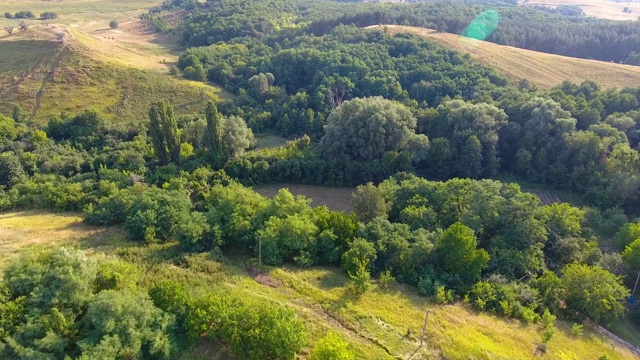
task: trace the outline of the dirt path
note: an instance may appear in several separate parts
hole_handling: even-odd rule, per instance
[[[44,78],[41,86],[36,95],[35,101],[35,105],[31,115],[31,121],[33,121],[40,107],[41,101],[42,96],[44,93],[45,88],[48,82],[53,79],[53,77],[67,49],[67,45],[66,42],[63,42],[63,45],[51,66],[51,67],[47,74]]]

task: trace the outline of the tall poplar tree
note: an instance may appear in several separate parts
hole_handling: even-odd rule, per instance
[[[149,114],[150,122],[149,134],[152,140],[155,152],[160,164],[164,165],[170,162],[179,163],[180,159],[180,142],[177,124],[172,106],[164,101],[160,101],[151,107]]]
[[[223,120],[216,106],[212,101],[207,104],[206,112],[207,128],[205,134],[204,144],[208,151],[208,154],[213,165],[216,168],[223,167],[225,160],[225,152],[223,140]]]

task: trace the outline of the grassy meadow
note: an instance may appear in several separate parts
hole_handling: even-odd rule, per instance
[[[548,89],[560,85],[563,81],[568,80],[578,84],[586,80],[592,80],[605,88],[636,86],[640,81],[640,67],[593,60],[581,59],[539,52],[496,44],[489,42],[472,39],[449,33],[439,33],[434,30],[416,27],[393,25],[384,25],[389,33],[410,33],[422,36],[441,45],[457,51],[463,54],[468,53],[476,60],[483,64],[494,68],[499,72],[513,80],[525,79],[537,85],[542,89]],[[383,29],[383,27],[374,26],[373,29]]]
[[[0,214],[0,270],[21,253],[33,246],[75,246],[94,256],[118,256],[139,266],[142,270],[142,286],[148,286],[159,279],[168,278],[183,282],[195,293],[215,289],[247,298],[265,298],[293,308],[303,320],[309,334],[309,345],[301,354],[304,359],[315,341],[320,340],[329,329],[338,332],[348,341],[359,359],[405,359],[417,349],[426,309],[431,311],[427,328],[424,347],[414,354],[413,359],[595,359],[605,354],[611,359],[634,359],[633,355],[610,344],[588,328],[582,336],[570,335],[571,324],[559,322],[557,333],[548,345],[548,352],[544,355],[536,355],[535,350],[540,340],[539,325],[525,325],[519,322],[473,311],[466,304],[438,305],[427,302],[416,293],[415,289],[399,284],[392,284],[387,290],[379,286],[362,295],[355,295],[350,289],[350,281],[340,268],[313,268],[307,269],[291,266],[279,268],[264,268],[261,273],[256,271],[256,259],[245,257],[226,256],[218,252],[191,254],[181,254],[176,243],[157,245],[143,245],[128,241],[124,232],[119,228],[101,228],[84,225],[77,214],[56,214],[34,211]],[[207,358],[212,359],[228,359],[229,355],[208,342],[202,342],[182,356],[183,360]]]

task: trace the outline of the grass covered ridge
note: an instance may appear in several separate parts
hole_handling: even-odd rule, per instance
[[[347,340],[359,359],[405,359],[417,348],[426,308],[431,310],[425,345],[412,359],[468,359],[596,359],[606,353],[610,359],[634,359],[633,355],[619,348],[614,348],[595,333],[587,329],[582,336],[570,336],[570,324],[557,322],[559,330],[548,345],[549,351],[543,356],[534,355],[536,345],[540,342],[539,325],[524,325],[517,321],[474,312],[466,304],[442,305],[429,304],[412,289],[400,284],[392,284],[388,290],[378,287],[362,295],[356,295],[349,290],[350,282],[341,269],[331,268],[302,269],[297,267],[267,268],[261,275],[251,271],[256,265],[255,259],[223,255],[217,252],[193,254],[181,254],[177,244],[152,245],[148,246],[129,243],[120,228],[101,228],[82,225],[80,217],[74,214],[55,214],[31,211],[0,215],[0,228],[3,232],[1,269],[18,254],[34,245],[47,246],[69,245],[78,247],[95,256],[115,255],[138,266],[142,272],[141,285],[147,287],[162,279],[171,279],[183,283],[195,294],[213,289],[250,299],[268,299],[295,309],[304,322],[309,336],[309,343],[301,355],[305,358],[315,342],[322,338],[328,330],[336,331]],[[230,356],[218,347],[205,341],[183,354],[181,359],[188,360],[201,358],[226,359]],[[6,240],[9,236],[15,241],[8,257]]]
[[[528,80],[543,89],[548,89],[560,85],[565,79],[578,84],[588,80],[593,80],[604,88],[635,86],[640,82],[640,67],[593,60],[587,60],[539,52],[507,46],[500,45],[485,41],[481,41],[447,33],[439,33],[434,30],[416,27],[395,25],[386,25],[382,27],[374,26],[370,28],[381,30],[385,27],[389,33],[412,33],[426,38],[443,46],[458,51],[463,54],[468,53],[473,58],[483,64],[494,68],[504,75],[513,80]]]

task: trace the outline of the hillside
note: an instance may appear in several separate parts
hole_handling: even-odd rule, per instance
[[[119,228],[100,228],[84,225],[76,214],[53,214],[30,211],[0,215],[0,237],[1,269],[18,254],[35,244],[75,246],[96,257],[115,254],[138,265],[143,270],[142,285],[147,286],[161,279],[178,279],[193,286],[192,291],[217,289],[246,298],[268,298],[294,309],[304,321],[310,336],[310,345],[303,352],[303,359],[313,344],[331,329],[341,334],[355,351],[357,359],[405,359],[417,348],[426,309],[431,311],[427,328],[425,346],[412,359],[460,359],[464,358],[487,359],[595,359],[607,353],[609,359],[634,359],[633,355],[608,343],[588,329],[582,337],[569,335],[570,324],[558,322],[558,331],[548,345],[548,353],[543,356],[533,355],[540,338],[538,325],[523,325],[519,322],[472,311],[466,304],[438,305],[428,303],[409,287],[396,284],[386,290],[380,287],[359,296],[349,291],[349,280],[339,268],[316,268],[304,269],[296,267],[268,268],[261,274],[254,273],[255,260],[243,257],[226,256],[219,253],[181,254],[176,244],[154,245],[148,246],[131,243]],[[183,355],[182,359],[216,358],[221,359],[230,356],[206,341]]]
[[[127,124],[146,118],[148,109],[152,102],[162,99],[170,99],[181,113],[193,113],[201,111],[202,104],[208,99],[219,99],[224,95],[219,88],[203,83],[189,81],[168,75],[169,68],[177,59],[175,42],[162,35],[156,34],[136,17],[153,5],[157,5],[158,1],[120,2],[115,6],[111,2],[84,0],[49,3],[45,2],[0,2],[3,11],[12,12],[27,9],[37,14],[46,11],[56,12],[60,18],[47,22],[29,19],[30,29],[24,32],[15,32],[9,37],[5,31],[0,40],[0,113],[10,114],[12,107],[19,103],[32,117],[32,121],[42,123],[64,111],[73,114],[90,108],[104,113],[107,119]],[[0,26],[14,25],[18,20],[1,18]],[[109,29],[109,19],[120,21],[119,29]],[[64,41],[56,40],[56,36],[64,36]]]
[[[566,5],[577,6],[581,8],[584,12],[585,16],[592,17],[615,20],[636,20],[640,15],[640,2],[634,1],[621,1],[599,0],[553,0],[549,1],[545,0],[526,0],[519,3],[523,6],[533,6],[540,5],[554,8],[558,6]],[[630,11],[624,12],[627,7]]]
[[[513,80],[527,79],[545,90],[561,84],[565,79],[578,84],[586,80],[593,80],[605,88],[636,86],[640,81],[640,67],[575,58],[538,52],[471,39],[448,33],[439,33],[434,30],[416,27],[393,25],[385,25],[389,33],[396,33],[409,32],[427,38],[443,46],[451,48],[462,53],[468,53],[475,59],[484,64],[492,67]],[[374,25],[373,29],[382,29]]]

